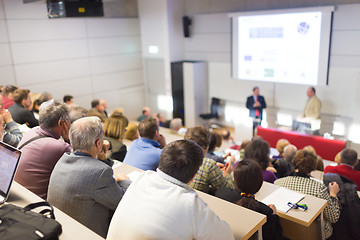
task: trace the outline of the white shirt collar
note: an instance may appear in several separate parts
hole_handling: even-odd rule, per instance
[[[156,170],[159,176],[163,179],[169,182],[179,186],[188,190],[194,191],[190,186],[169,175],[163,172],[158,168]]]

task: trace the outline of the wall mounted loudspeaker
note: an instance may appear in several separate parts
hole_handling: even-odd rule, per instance
[[[191,19],[187,16],[183,16],[182,21],[183,19],[183,25],[184,37],[188,38],[189,36],[190,38],[190,31]]]

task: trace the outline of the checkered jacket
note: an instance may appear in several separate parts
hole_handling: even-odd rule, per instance
[[[290,177],[281,178],[275,181],[274,184],[299,192],[317,197],[328,201],[328,203],[324,210],[324,229],[325,237],[328,238],[332,235],[333,229],[331,223],[337,222],[340,216],[340,203],[338,199],[330,196],[325,185],[322,183],[315,181],[311,179],[298,176],[288,176]]]
[[[227,187],[233,189],[234,189],[234,187],[232,179],[230,175],[224,176],[223,173],[214,160],[206,158],[205,159],[204,157],[203,162],[198,171],[194,179],[189,186],[197,190],[205,192],[208,192],[209,188],[209,186],[211,186],[216,189],[220,187]]]

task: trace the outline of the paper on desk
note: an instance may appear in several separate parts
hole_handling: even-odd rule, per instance
[[[261,201],[262,202],[267,205],[270,204],[274,204],[277,210],[286,213],[292,208],[288,206],[288,202],[295,203],[297,203],[305,197],[306,196],[302,194],[282,187],[280,187]]]
[[[123,163],[119,161],[114,161],[114,163],[112,167],[113,169],[117,168],[117,167],[122,165]]]
[[[130,178],[131,181],[135,181],[139,176],[139,175],[142,173],[138,171],[134,171],[126,175]]]

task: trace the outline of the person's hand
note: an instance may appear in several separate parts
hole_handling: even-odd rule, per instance
[[[116,174],[116,178],[115,176],[116,182],[119,182],[123,180],[130,180],[128,176],[124,174]]]
[[[224,159],[225,159],[229,156],[231,156],[231,153],[229,152],[225,154],[221,157]]]
[[[276,205],[270,204],[267,206],[269,207],[273,210],[273,214],[276,214],[277,216],[277,210],[275,206]]]
[[[61,135],[64,140],[64,141],[69,142],[69,132],[71,125],[70,121],[68,120],[64,120],[66,121],[61,121],[61,123],[60,124],[62,128]]]
[[[254,107],[260,107],[261,105],[259,101],[257,101],[254,103]]]
[[[103,145],[101,151],[97,156],[98,159],[101,160],[105,160],[106,158],[106,154],[110,147],[110,142],[107,140],[103,140]]]
[[[266,170],[274,173],[277,173],[277,171],[274,167],[270,166],[266,168]]]
[[[165,137],[161,134],[158,134],[157,141],[160,145],[160,147],[161,149],[165,147],[166,143]]]
[[[11,114],[7,109],[3,109],[0,113],[0,115],[1,115],[3,119],[6,124],[13,121]]]
[[[333,182],[329,183],[329,188],[330,196],[335,197],[337,196],[337,194],[340,190],[339,186],[336,182]]]
[[[233,170],[232,163],[230,162],[226,163],[225,165],[221,163],[217,163],[217,164],[223,173],[224,176],[229,175],[231,174]]]

